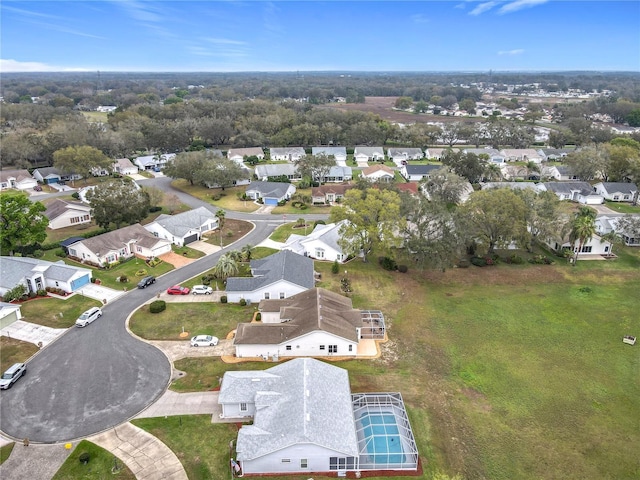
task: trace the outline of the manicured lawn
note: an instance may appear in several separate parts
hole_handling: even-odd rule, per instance
[[[2,335],[4,336],[0,336],[0,372],[4,372],[8,368],[15,363],[21,363],[27,360],[39,350],[37,346],[33,344],[12,338]]]
[[[200,258],[206,255],[202,251],[191,248],[187,246],[181,246],[172,245],[172,251],[187,258],[194,259]]]
[[[640,205],[632,205],[628,203],[618,202],[605,201],[605,206],[619,213],[631,213],[636,214],[640,213]]]
[[[499,265],[495,267],[456,269],[443,272],[409,270],[407,274],[383,271],[375,264],[355,260],[340,268],[348,273],[330,274],[331,264],[316,262],[315,269],[323,274],[320,286],[339,292],[340,278],[346,275],[352,283],[354,307],[383,310],[388,325],[390,341],[383,345],[383,356],[376,360],[339,362],[335,364],[349,370],[352,392],[377,391],[399,391],[403,395],[422,457],[426,479],[439,470],[469,478],[514,479],[597,478],[633,478],[638,475],[637,452],[640,448],[640,432],[636,423],[640,409],[640,384],[637,380],[638,362],[637,348],[622,344],[621,336],[640,333],[640,298],[637,293],[640,282],[640,249],[619,249],[620,259],[613,261],[579,262],[576,268],[561,261],[555,265]],[[174,384],[175,390],[213,389],[225,370],[269,367],[270,363],[225,365],[216,359],[184,359],[175,365],[189,374]],[[214,429],[208,438],[224,447],[235,435],[235,430],[202,422],[202,429]],[[194,433],[192,443],[181,447],[188,457],[208,458],[207,450],[199,450],[200,436]],[[226,457],[211,465],[212,471],[226,468]],[[173,439],[172,431],[161,433]]]
[[[91,480],[115,479],[120,480],[134,480],[137,478],[126,465],[111,453],[104,449],[86,440],[82,440],[76,447],[63,464],[52,480],[86,479]],[[79,456],[84,453],[88,453],[90,457],[89,461],[85,464],[79,461]],[[114,468],[117,462],[117,469]]]
[[[294,234],[301,235],[306,235],[312,231],[314,227],[313,222],[306,222],[306,228],[303,226],[298,226],[298,222],[293,222],[291,223],[286,223],[278,227],[269,238],[274,241],[279,242],[286,242],[290,235]]]
[[[48,297],[37,298],[23,303],[21,307],[22,316],[24,321],[54,328],[67,328],[74,325],[76,320],[80,314],[89,308],[95,306],[102,306],[99,301],[86,297],[80,294],[76,294],[63,300],[58,298]]]
[[[223,190],[219,188],[211,189],[201,186],[191,186],[188,181],[181,179],[172,181],[172,185],[176,188],[182,191],[218,207],[227,210],[231,210],[241,212],[252,212],[261,207],[250,200],[243,201],[238,198],[237,193],[242,194],[246,192],[246,186],[227,188]],[[212,197],[221,197],[216,200]]]
[[[230,331],[236,328],[238,323],[251,321],[254,310],[253,306],[243,306],[211,302],[199,302],[195,303],[167,303],[165,311],[155,314],[149,313],[149,306],[145,305],[135,312],[130,321],[130,328],[137,335],[148,340],[181,340],[179,335],[183,330],[194,335],[199,334],[213,335],[219,338],[225,338]]]
[[[53,229],[47,229],[47,236],[46,243],[52,243],[59,242],[68,238],[76,236],[81,237],[88,233],[100,230],[100,227],[96,225],[93,220],[91,223],[51,230]]]
[[[157,277],[174,269],[173,265],[166,262],[162,262],[153,267],[148,266],[143,259],[134,258],[109,269],[99,269],[91,267],[85,267],[93,270],[93,277],[100,280],[103,286],[120,290],[124,287],[128,289],[135,288],[138,281],[141,277],[148,275],[153,275]],[[118,277],[126,276],[128,281],[124,283],[117,281]],[[68,260],[66,262],[72,265],[80,265]]]
[[[192,358],[186,358],[176,361],[174,365],[177,370],[185,371],[189,374],[182,377],[172,383],[171,389],[178,392],[192,392],[205,391],[215,389],[220,386],[220,380],[225,372],[230,369],[230,365],[223,362],[218,357],[194,357]],[[274,363],[264,362],[243,362],[233,365],[233,369],[245,371],[250,370],[262,370],[274,366]]]
[[[15,442],[13,442],[8,444],[1,447],[0,448],[0,465],[6,461],[9,457],[15,445]]]

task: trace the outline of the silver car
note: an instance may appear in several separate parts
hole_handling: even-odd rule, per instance
[[[202,346],[216,346],[219,342],[218,338],[210,335],[198,335],[191,338],[191,346],[195,347]]]
[[[4,372],[0,380],[0,389],[7,389],[11,388],[16,381],[21,377],[26,374],[26,364],[22,363],[16,363]]]
[[[98,318],[102,317],[102,311],[97,307],[93,307],[86,311],[76,320],[75,325],[78,327],[84,327],[91,323]]]
[[[194,285],[191,290],[192,294],[196,295],[201,294],[209,295],[213,293],[213,291],[212,287],[204,285]]]

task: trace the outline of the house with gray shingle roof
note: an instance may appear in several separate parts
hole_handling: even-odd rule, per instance
[[[218,220],[213,213],[204,207],[200,207],[188,211],[173,215],[162,214],[156,218],[153,222],[143,227],[157,237],[165,239],[178,246],[183,246],[201,239],[203,233],[215,230],[218,226]]]
[[[26,169],[16,169],[12,170],[0,170],[0,190],[9,189],[27,190],[31,189],[37,185],[37,180],[33,178]]]
[[[633,202],[636,197],[637,199],[638,189],[634,183],[616,182],[600,182],[593,185],[594,190],[601,195],[607,200],[611,201],[626,202]]]
[[[221,418],[253,417],[253,422],[242,426],[238,433],[235,451],[243,475],[260,474],[327,474],[347,477],[347,472],[358,477],[361,471],[399,470],[416,471],[418,467],[418,450],[403,400],[399,392],[352,394],[347,371],[334,365],[310,358],[297,358],[262,371],[228,371],[223,376],[218,402],[222,408]]]
[[[244,165],[244,158],[254,156],[261,160],[263,160],[265,156],[263,149],[260,147],[249,147],[247,148],[233,148],[228,150],[227,154],[227,158],[241,165]]]
[[[258,180],[263,181],[269,181],[269,178],[286,177],[292,181],[296,181],[302,178],[298,171],[298,168],[293,164],[288,163],[286,164],[262,164],[255,167],[255,175]]]
[[[167,163],[174,160],[177,154],[174,153],[167,154],[153,155],[141,156],[136,158],[133,163],[138,166],[139,170],[150,170],[158,172],[165,167]]]
[[[73,243],[67,247],[69,256],[77,258],[81,262],[101,267],[118,261],[122,258],[130,258],[134,256],[146,259],[156,257],[171,251],[171,242],[157,237],[138,223]]]
[[[295,186],[289,183],[261,181],[252,181],[247,187],[245,192],[248,197],[255,200],[262,199],[265,206],[266,205],[276,206],[279,202],[289,200],[296,190]]]
[[[60,171],[57,167],[42,167],[34,170],[32,175],[38,182],[46,184],[53,184],[62,182],[67,181],[72,181],[81,179],[83,177],[81,175],[74,173],[68,173]]]
[[[252,277],[229,277],[226,282],[226,294],[229,302],[236,303],[243,299],[256,303],[264,299],[283,299],[314,287],[315,283],[314,275],[313,260],[289,251],[282,251],[264,258],[250,261],[250,266]]]
[[[389,148],[387,153],[390,158],[397,166],[401,166],[405,162],[411,160],[419,160],[425,157],[423,150],[419,148],[399,147]]]
[[[400,169],[400,174],[408,181],[414,181],[418,182],[424,179],[428,179],[433,172],[443,167],[440,165],[403,165]]]
[[[346,147],[342,146],[319,146],[315,147],[312,147],[312,156],[321,156],[332,157],[336,160],[336,164],[340,166],[346,166],[347,154]]]
[[[294,234],[290,235],[282,249],[289,250],[301,255],[320,260],[344,262],[348,256],[344,254],[338,242],[340,238],[340,228],[348,222],[344,220],[340,222],[328,224],[318,224],[309,235],[302,235]]]
[[[380,161],[385,161],[385,155],[383,147],[379,146],[370,147],[368,146],[356,146],[354,150],[354,158],[357,162]]]
[[[28,292],[35,292],[48,288],[58,288],[71,293],[90,283],[92,273],[90,269],[67,265],[63,261],[53,262],[27,257],[4,257],[0,258],[0,296],[20,284],[24,284]]]
[[[325,182],[339,183],[346,182],[352,180],[352,168],[350,167],[337,165],[330,168],[328,173],[323,177],[322,182],[327,183]]]
[[[52,229],[56,229],[90,223],[92,219],[90,206],[81,202],[73,202],[56,199],[47,205],[44,215],[49,219],[49,223],[48,227]]]
[[[138,167],[132,163],[130,159],[126,158],[122,158],[120,159],[116,159],[112,165],[112,169],[114,173],[117,173],[121,175],[133,175],[138,173]]]
[[[285,160],[290,162],[294,162],[307,155],[303,147],[283,147],[281,148],[270,148],[270,161],[281,161]]]
[[[600,204],[604,203],[604,197],[594,191],[593,187],[587,182],[547,182],[543,183],[537,183],[536,188],[540,191],[551,191],[555,193],[560,200],[567,200],[577,202],[583,204]]]

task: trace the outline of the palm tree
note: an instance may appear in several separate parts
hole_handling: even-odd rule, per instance
[[[571,222],[571,230],[569,236],[569,240],[574,250],[573,264],[575,267],[578,256],[586,242],[587,243],[591,239],[596,232],[595,220],[597,212],[590,208],[585,206],[581,206]],[[577,250],[575,250],[575,242],[579,241]]]
[[[220,278],[225,279],[238,273],[239,270],[237,262],[230,255],[226,254],[221,256],[214,268],[214,272],[216,276]]]
[[[231,259],[237,263],[242,261],[243,256],[240,250],[233,250],[228,252],[225,255],[229,256]]]
[[[242,260],[245,262],[249,262],[251,261],[253,245],[247,244],[242,247],[241,253],[242,251]]]
[[[225,210],[219,209],[215,212],[215,216],[218,220],[219,226],[221,232],[224,225],[226,214]]]

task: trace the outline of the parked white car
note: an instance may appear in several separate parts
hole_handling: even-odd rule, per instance
[[[216,346],[219,342],[218,338],[213,336],[207,335],[198,335],[191,338],[191,346],[195,347],[202,346]]]
[[[75,325],[78,327],[84,327],[91,323],[98,318],[102,317],[102,312],[100,308],[96,307],[93,307],[86,311],[76,320]]]
[[[16,363],[3,373],[3,374],[0,380],[0,389],[7,389],[11,388],[16,381],[20,378],[26,374],[27,369],[26,364],[22,363]]]
[[[198,294],[202,294],[209,295],[213,293],[213,291],[212,287],[204,285],[195,285],[191,290],[192,294],[196,295]]]

